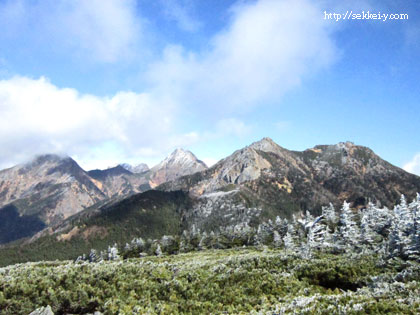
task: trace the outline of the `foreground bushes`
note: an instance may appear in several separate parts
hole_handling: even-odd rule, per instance
[[[50,305],[56,314],[73,313],[77,314],[92,313],[97,310],[107,314],[190,314],[227,312],[231,314],[246,313],[267,313],[294,312],[311,314],[317,311],[327,314],[340,312],[353,313],[375,312],[404,313],[420,313],[419,266],[416,262],[404,262],[400,260],[382,261],[375,256],[358,256],[320,254],[310,260],[301,259],[292,253],[279,250],[250,248],[232,250],[213,250],[169,256],[151,257],[93,263],[54,262],[21,264],[0,269],[0,308],[2,314],[27,314],[41,306]],[[338,285],[325,285],[332,282]]]

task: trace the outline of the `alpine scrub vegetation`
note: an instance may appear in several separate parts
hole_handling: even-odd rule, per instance
[[[55,314],[83,314],[97,311],[107,314],[206,314],[210,313],[247,314],[279,314],[288,313],[311,314],[351,314],[372,313],[411,314],[420,313],[420,239],[419,235],[420,195],[416,199],[409,204],[402,195],[400,203],[391,210],[369,203],[365,209],[356,212],[346,201],[338,212],[330,205],[322,208],[321,214],[315,217],[308,212],[288,220],[279,218],[262,223],[255,227],[241,224],[210,232],[201,231],[194,226],[180,235],[163,237],[155,240],[136,238],[123,246],[115,244],[102,251],[92,250],[74,261],[26,263],[0,268],[0,309],[2,314],[27,314],[40,307],[50,306]]]
[[[395,314],[401,313],[412,314],[420,312],[420,266],[416,262],[399,260],[384,261],[377,255],[315,253],[311,259],[303,259],[287,250],[262,248],[241,248],[222,250],[207,250],[174,255],[104,261],[96,263],[54,262],[25,263],[0,269],[0,307],[2,314],[28,314],[39,307],[49,305],[55,314],[85,314],[97,311],[107,314],[258,314],[288,313],[311,314],[317,313],[330,314],[386,313]]]

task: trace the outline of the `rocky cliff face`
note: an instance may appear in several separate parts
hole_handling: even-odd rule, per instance
[[[37,215],[47,224],[53,223],[58,220],[66,218],[76,213],[84,208],[92,205],[105,197],[103,192],[88,175],[76,162],[69,157],[62,157],[55,155],[43,155],[36,158],[31,162],[8,169],[0,171],[0,207],[13,202],[20,215]]]
[[[108,198],[112,198],[122,196],[127,196],[131,194],[136,193],[150,189],[150,187],[144,173],[133,173],[129,171],[120,165],[104,170],[92,170],[88,172],[88,174],[106,196]]]
[[[273,168],[272,160],[262,153],[269,153],[286,163],[290,164],[299,171],[304,173],[309,171],[308,167],[301,161],[297,161],[291,152],[279,146],[269,138],[265,138],[260,141],[252,144],[242,149],[236,151],[231,155],[220,161],[209,169],[197,174],[190,176],[186,176],[174,181],[162,185],[162,189],[174,190],[179,189],[184,190],[188,190],[192,195],[199,196],[203,194],[213,192],[223,188],[228,185],[236,185],[240,186],[245,183],[254,181],[258,179],[265,173]]]
[[[332,145],[322,145],[300,152],[285,150],[267,137],[236,152],[207,170],[166,183],[157,188],[165,191],[180,190],[187,192],[195,201],[195,206],[186,214],[187,220],[202,228],[210,225],[230,223],[235,224],[242,222],[252,223],[261,220],[258,218],[271,218],[276,215],[289,217],[294,213],[305,211],[319,212],[322,206],[331,202],[339,208],[344,200],[350,201],[355,208],[362,207],[370,200],[379,202],[391,208],[399,199],[401,194],[405,194],[408,198],[414,198],[416,192],[420,190],[420,177],[408,173],[383,160],[368,148],[355,145],[349,142]]]

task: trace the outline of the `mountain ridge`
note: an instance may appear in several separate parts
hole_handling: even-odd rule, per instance
[[[151,189],[151,185],[156,181],[160,184],[169,178],[174,180],[178,176],[189,174],[196,171],[201,162],[190,151],[176,150],[158,165],[164,165],[164,167],[151,170],[144,164],[137,165],[133,170],[144,170],[138,173],[127,170],[122,164],[103,170],[98,169],[89,171],[83,170],[70,156],[51,154],[37,155],[31,161],[0,171],[0,211],[5,220],[10,218],[14,220],[10,224],[12,230],[7,231],[5,227],[0,230],[0,245],[5,240],[14,240],[10,235],[32,236],[25,233],[20,233],[18,225],[32,223],[28,230],[37,233],[40,229],[53,226],[89,207],[107,200],[118,199]],[[184,155],[184,159],[179,160],[180,154]],[[163,174],[158,173],[163,169]]]
[[[0,207],[10,205],[14,207],[7,209],[15,219],[15,214],[36,216],[27,218],[38,229],[48,227],[48,233],[56,233],[58,226],[69,218],[84,212],[101,216],[102,210],[123,200],[132,195],[144,192],[152,188],[163,192],[182,191],[186,194],[183,202],[189,205],[181,214],[183,226],[188,229],[193,225],[204,230],[218,225],[251,224],[278,216],[289,218],[292,214],[308,210],[315,213],[319,212],[322,206],[331,202],[338,207],[346,199],[356,208],[363,208],[369,200],[378,201],[391,208],[403,192],[411,199],[420,188],[420,177],[408,173],[383,160],[367,147],[357,146],[350,142],[342,142],[332,145],[319,145],[303,151],[293,151],[285,149],[269,138],[264,138],[234,152],[209,168],[192,153],[182,149],[176,149],[158,164],[146,172],[132,173],[122,165],[103,170],[84,171],[72,158],[52,155],[44,155],[22,166],[0,171]],[[13,192],[13,181],[4,182],[4,174],[11,172],[19,175],[24,186],[29,185],[29,189],[20,188],[21,196],[15,193],[15,199],[10,198]],[[24,179],[30,175],[36,179]],[[37,216],[46,226],[37,221]]]
[[[47,248],[53,247],[66,252],[65,256],[80,254],[91,248],[99,248],[113,241],[123,242],[134,237],[158,237],[170,233],[179,233],[183,230],[199,229],[203,232],[238,226],[256,227],[262,222],[280,217],[289,219],[294,215],[300,216],[307,211],[315,215],[319,214],[322,208],[331,203],[338,209],[346,199],[355,210],[365,207],[369,200],[379,202],[390,208],[398,202],[402,193],[411,200],[420,189],[420,178],[386,162],[368,148],[347,142],[330,145],[319,145],[303,151],[291,151],[281,147],[269,138],[264,138],[232,153],[209,168],[198,171],[187,169],[190,174],[184,175],[176,168],[167,173],[163,172],[162,177],[169,179],[174,174],[181,177],[163,183],[148,191],[126,195],[117,193],[113,198],[104,199],[56,224],[48,226],[31,238],[16,245],[26,252],[32,253],[30,248],[36,248],[47,256]],[[205,168],[187,153],[175,150],[154,169],[162,170],[183,164],[183,156],[187,155],[186,163]],[[121,167],[97,171],[96,178],[113,178],[112,174],[119,178],[136,175]],[[150,184],[153,168],[143,174],[143,180]]]

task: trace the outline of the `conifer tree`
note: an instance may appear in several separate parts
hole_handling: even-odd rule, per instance
[[[338,222],[338,218],[335,211],[334,207],[331,202],[329,205],[330,206],[326,206],[322,207],[322,214],[325,220],[325,221],[329,228],[329,232],[333,233]]]
[[[369,251],[374,249],[375,237],[374,225],[376,224],[377,220],[378,209],[373,205],[370,201],[367,207],[361,214],[361,221],[360,230],[361,236],[360,234],[361,243],[363,246],[363,251]]]
[[[293,224],[289,224],[287,233],[283,240],[285,249],[291,252],[297,252],[298,248],[296,238],[296,233]]]
[[[343,204],[340,215],[340,235],[344,245],[351,248],[355,247],[358,243],[360,234],[359,229],[356,223],[355,216],[354,212],[350,208],[350,204],[345,201]]]
[[[163,253],[162,252],[160,244],[159,245],[158,243],[155,251],[155,255],[160,256],[162,256]]]
[[[414,201],[408,206],[412,217],[412,227],[408,238],[408,242],[405,253],[407,257],[411,259],[420,261],[420,196],[418,192]]]
[[[163,252],[170,254],[174,254],[178,252],[179,248],[179,244],[176,238],[172,236],[170,236],[164,235],[161,239],[160,244],[161,242],[161,248]]]
[[[278,231],[276,230],[274,230],[273,235],[273,246],[276,248],[280,248],[282,245],[282,238]]]
[[[100,260],[96,250],[95,249],[91,249],[89,256],[88,255],[89,262],[98,262]]]
[[[108,260],[112,260],[110,261],[116,260],[120,258],[118,249],[117,244],[112,245],[114,246],[109,246],[108,249]]]

